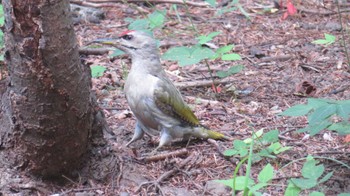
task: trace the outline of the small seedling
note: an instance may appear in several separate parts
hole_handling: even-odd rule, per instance
[[[335,42],[336,38],[336,37],[330,34],[325,33],[324,35],[325,39],[320,39],[312,41],[313,44],[323,45],[327,46]]]

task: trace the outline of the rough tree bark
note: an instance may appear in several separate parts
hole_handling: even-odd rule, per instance
[[[69,0],[3,0],[5,15],[5,59],[9,72],[9,79],[7,89],[1,100],[0,124],[0,148],[11,163],[32,173],[45,176],[56,176],[74,169],[78,166],[83,155],[86,151],[94,119],[93,104],[90,91],[91,84],[89,68],[82,65],[79,58],[78,47],[69,10]]]

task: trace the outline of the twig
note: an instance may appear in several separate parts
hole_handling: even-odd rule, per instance
[[[340,10],[338,12],[336,11],[328,11],[330,10],[325,11],[313,10],[301,7],[297,7],[297,10],[301,12],[307,13],[309,14],[322,15],[326,16],[336,14],[339,12],[340,13],[343,13],[350,12],[350,9],[346,9]]]
[[[280,55],[282,56],[267,57],[261,59],[261,62],[265,62],[276,61],[286,61],[292,58],[294,56],[290,55]]]
[[[344,91],[350,88],[350,85],[346,85],[344,86],[343,86],[337,89],[331,91],[329,94],[336,94]]]
[[[110,3],[95,3],[87,2],[79,0],[70,0],[70,3],[83,6],[91,7],[95,8],[108,7],[119,7],[119,5],[112,3],[114,4]]]
[[[179,156],[186,155],[188,154],[188,150],[185,148],[178,150],[167,153],[160,154],[152,156],[146,157],[142,157],[138,160],[146,161],[147,162],[151,162],[156,161],[163,160],[170,157],[175,157]]]
[[[193,87],[210,86],[212,85],[212,81],[204,80],[200,81],[192,81],[177,83],[175,83],[175,86],[181,89],[182,88]],[[218,84],[225,84],[230,83],[235,81],[231,79],[225,79],[223,80],[217,81],[217,80],[213,83]]]
[[[105,48],[80,48],[79,50],[79,54],[90,55],[101,55],[108,54],[110,50],[111,49]]]
[[[342,154],[346,155],[350,154],[350,152],[335,151],[324,151],[322,152],[317,152],[313,153],[318,155],[321,154]]]
[[[209,5],[208,3],[204,3],[188,1],[176,0],[146,0],[148,1],[142,0],[128,0],[125,2],[130,3],[147,2],[157,4],[167,3],[172,4],[177,4],[193,6],[198,7],[208,7]],[[121,3],[125,1],[121,0],[87,0],[83,2],[84,1],[78,0],[70,0],[71,3],[80,4],[78,5],[95,6],[93,7],[101,5],[101,7],[106,6],[114,6],[113,3]]]
[[[176,173],[177,172],[182,168],[186,166],[191,161],[197,159],[197,155],[193,153],[183,161],[180,163],[178,167],[168,171],[162,174],[158,179],[154,181],[150,181],[146,182],[140,184],[136,191],[137,192],[139,192],[143,186],[150,184],[151,187],[152,185],[159,189],[161,195],[165,195],[164,194],[159,184],[160,183]]]

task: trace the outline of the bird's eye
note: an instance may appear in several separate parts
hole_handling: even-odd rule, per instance
[[[125,34],[127,35],[123,35],[122,38],[122,39],[126,40],[130,40],[134,37],[131,35]]]

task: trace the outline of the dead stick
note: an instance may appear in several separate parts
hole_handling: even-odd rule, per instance
[[[207,3],[202,3],[189,1],[175,0],[128,0],[125,2],[129,3],[146,2],[158,4],[166,3],[173,4],[184,4],[192,6],[201,7],[207,7],[210,5]],[[79,0],[70,0],[72,4],[73,3],[81,5],[85,5],[84,4],[88,6],[89,5],[97,6],[100,5],[112,5],[112,3],[121,3],[125,1],[123,0],[88,0],[84,2],[83,2]]]
[[[80,48],[79,50],[79,54],[90,55],[103,55],[109,53],[110,49],[106,48]]]
[[[193,87],[210,86],[212,85],[212,81],[206,80],[202,80],[204,81],[191,81],[187,82],[175,83],[175,86],[181,89],[182,88]],[[231,79],[225,79],[223,80],[213,82],[216,84],[225,84],[230,83],[235,81]]]
[[[179,166],[162,174],[158,179],[154,181],[150,181],[146,182],[140,184],[136,191],[137,192],[139,192],[141,190],[142,186],[149,184],[153,185],[159,189],[162,195],[164,195],[159,184],[161,182],[165,180],[176,173],[180,169],[186,166],[192,160],[193,160],[197,159],[197,155],[193,153],[192,154],[179,164]]]
[[[163,160],[170,157],[176,157],[188,154],[188,150],[185,148],[178,150],[172,152],[161,154],[156,155],[147,157],[142,157],[139,159],[147,162],[149,162]]]

